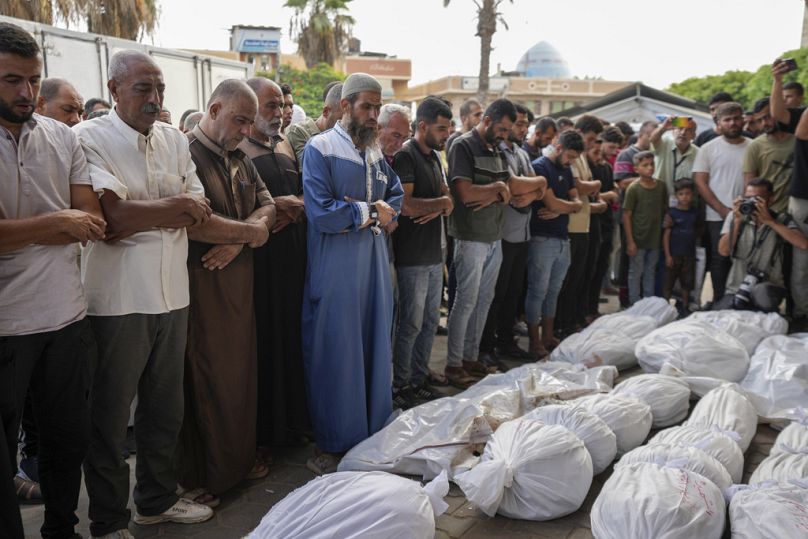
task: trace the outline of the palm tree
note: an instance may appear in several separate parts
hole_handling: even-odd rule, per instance
[[[145,34],[153,34],[157,24],[159,10],[156,0],[0,0],[0,13],[13,17],[49,24],[52,24],[57,17],[69,23],[86,22],[88,31],[133,40],[142,39]]]
[[[320,63],[325,63],[333,66],[335,60],[345,52],[354,22],[353,18],[346,13],[350,0],[287,0],[285,6],[294,8],[296,14],[290,21],[290,33],[295,39],[298,45],[298,52],[304,57],[307,67],[311,68]]]
[[[482,103],[486,103],[489,86],[490,56],[492,49],[492,39],[497,30],[497,24],[501,23],[507,31],[508,26],[498,9],[500,5],[504,0],[474,0],[477,10],[477,31],[475,35],[480,37],[480,68],[479,72],[477,98]],[[451,0],[443,0],[444,7],[448,6]],[[514,0],[509,0],[512,4]]]

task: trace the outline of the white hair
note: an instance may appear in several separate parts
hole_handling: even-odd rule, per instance
[[[408,124],[411,123],[411,113],[410,109],[401,105],[390,103],[382,106],[378,118],[378,124],[383,127],[387,126],[393,115],[400,114],[406,119]]]
[[[132,64],[139,61],[148,63],[159,68],[154,60],[148,55],[140,51],[130,49],[117,52],[110,58],[108,68],[108,79],[120,82],[125,79]]]

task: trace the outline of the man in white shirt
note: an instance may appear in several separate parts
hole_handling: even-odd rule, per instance
[[[723,221],[732,210],[733,201],[744,192],[743,164],[744,156],[750,140],[742,135],[744,120],[743,108],[736,102],[723,103],[718,109],[716,115],[722,135],[710,141],[700,148],[692,168],[694,180],[700,195],[706,203],[706,219],[710,242],[710,259],[708,263],[713,287],[713,304],[724,296],[726,282],[731,262],[730,257],[720,255],[718,247]]]
[[[91,446],[83,469],[90,502],[91,533],[95,537],[128,538],[129,467],[122,456],[131,404],[136,394],[135,433],[138,450],[134,495],[136,524],[150,524],[166,521],[186,523],[201,522],[213,516],[210,508],[177,497],[172,460],[183,416],[183,375],[189,300],[187,227],[207,223],[212,215],[184,137],[179,130],[158,121],[165,87],[161,70],[148,55],[134,51],[120,51],[110,59],[108,88],[116,103],[108,115],[75,126],[88,160],[93,188],[98,195],[109,226],[106,241],[91,244],[82,255],[82,275],[88,300],[88,311],[100,352],[93,380]]]
[[[40,434],[38,455],[45,509],[42,537],[73,537],[81,479],[81,463],[86,452],[89,433],[88,391],[90,378],[88,366],[94,347],[93,335],[86,317],[86,303],[77,264],[78,243],[103,239],[106,225],[97,199],[92,192],[85,158],[75,134],[64,124],[34,113],[41,78],[42,58],[37,43],[28,32],[12,24],[0,23],[0,204],[0,427],[0,535],[4,538],[23,538],[23,530],[11,479],[15,474],[17,434],[26,393],[30,394]],[[32,488],[16,476],[13,484],[19,492]]]

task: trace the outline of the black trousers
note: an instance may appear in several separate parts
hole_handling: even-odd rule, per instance
[[[489,310],[479,349],[483,352],[492,352],[495,346],[509,344],[513,339],[513,325],[519,309],[519,303],[524,288],[529,241],[517,243],[512,243],[502,240],[502,260],[495,288],[495,295]]]
[[[709,249],[710,255],[709,269],[713,288],[713,304],[722,299],[725,293],[728,276],[731,266],[731,258],[722,256],[718,252],[718,246],[720,238],[720,232],[723,225],[723,221],[709,221],[707,225],[710,243]]]
[[[0,537],[11,539],[24,539],[24,533],[16,495],[12,479],[15,472],[7,450],[6,429],[2,428],[0,432],[0,477],[7,477],[0,485]],[[5,376],[9,373],[4,359],[0,357],[0,405],[5,413],[6,404],[14,400],[10,396],[14,394],[11,385],[12,376]],[[3,426],[9,419],[4,412],[2,416]]]
[[[592,278],[588,292],[588,305],[587,314],[597,315],[599,311],[599,303],[601,288],[610,265],[610,258],[613,247],[613,228],[608,228],[601,225],[600,233],[601,237],[600,246],[594,262],[594,269]]]
[[[587,272],[586,264],[589,246],[589,233],[569,233],[571,260],[570,265],[558,299],[556,321],[555,326],[560,329],[568,330],[573,328],[576,323],[582,322],[582,307],[585,302],[585,297],[582,293],[583,285]]]
[[[597,260],[602,246],[601,227],[599,215],[594,215],[590,221],[590,228],[588,245],[585,266],[585,273],[582,284],[581,293],[581,301],[575,303],[576,307],[575,316],[577,320],[583,320],[586,315],[597,313],[597,303],[599,296],[600,285],[597,285],[593,282],[597,268]],[[593,311],[593,292],[595,296],[594,301],[595,303]]]
[[[31,335],[0,337],[0,384],[5,386],[0,395],[13,395],[13,399],[0,398],[8,463],[16,462],[17,436],[26,395],[30,391],[33,415],[39,430],[39,446],[38,450],[40,483],[45,503],[44,523],[40,531],[43,538],[72,538],[78,519],[75,514],[81,485],[81,464],[87,451],[89,440],[89,413],[90,363],[95,352],[95,342],[88,321],[84,319],[59,330]]]

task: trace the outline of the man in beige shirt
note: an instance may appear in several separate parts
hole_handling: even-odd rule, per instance
[[[158,121],[165,87],[161,70],[148,55],[134,51],[120,51],[110,59],[108,88],[116,104],[109,114],[75,126],[90,167],[90,177],[109,225],[105,242],[92,243],[82,255],[82,275],[88,300],[88,312],[100,351],[93,382],[91,446],[84,467],[93,537],[128,538],[129,467],[122,457],[131,403],[138,396],[134,425],[138,452],[134,498],[136,508],[135,523],[148,524],[166,521],[185,523],[201,522],[213,516],[210,508],[177,497],[172,459],[183,416],[183,362],[186,344],[189,297],[187,228],[213,222],[185,137],[179,130]]]
[[[86,452],[89,432],[88,388],[90,355],[94,348],[93,336],[86,318],[86,303],[77,265],[78,243],[103,239],[106,225],[91,187],[85,158],[75,135],[66,125],[34,113],[41,78],[42,60],[39,47],[31,35],[15,25],[0,22],[0,138],[0,317],[0,473],[5,479],[0,485],[0,529],[4,538],[23,538],[23,531],[12,482],[16,465],[16,440],[24,399],[29,392],[41,434],[39,454],[45,512],[41,533],[46,537],[73,537],[81,477],[81,463]],[[14,485],[21,490],[17,477]]]
[[[286,136],[294,151],[297,158],[298,162],[302,162],[303,151],[308,140],[314,136],[333,127],[342,118],[342,111],[340,107],[340,100],[342,87],[342,83],[337,82],[329,84],[324,100],[323,108],[320,116],[315,120],[308,118],[296,124],[290,125],[286,132]]]

